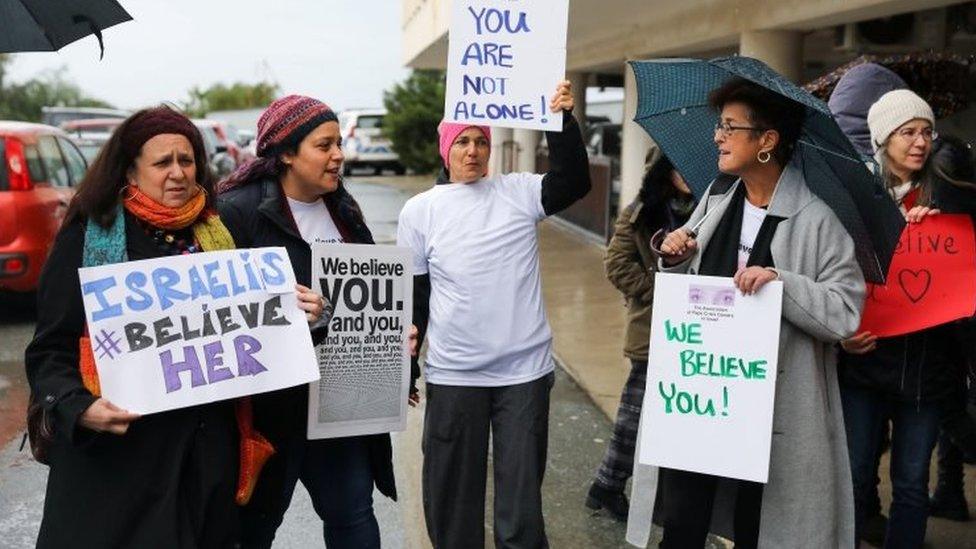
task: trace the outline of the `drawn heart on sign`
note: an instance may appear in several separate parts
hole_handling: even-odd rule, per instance
[[[923,269],[916,271],[909,269],[904,269],[899,272],[898,279],[899,284],[902,290],[905,294],[913,303],[917,303],[925,296],[929,289],[931,284],[931,273],[928,269]]]

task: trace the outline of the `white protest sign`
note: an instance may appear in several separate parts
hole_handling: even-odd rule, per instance
[[[305,313],[298,308],[294,276],[286,249],[276,247],[189,254],[79,269],[86,318],[103,397],[131,412],[147,414],[306,384],[319,377]]]
[[[310,388],[307,437],[311,439],[343,437],[403,431],[406,427],[407,400],[410,378],[410,361],[408,339],[412,313],[412,255],[407,247],[324,243],[312,245],[312,284],[334,307],[326,339],[316,347],[321,377]]]
[[[767,283],[756,295],[744,295],[735,288],[731,278],[657,273],[655,281],[648,373],[642,416],[640,462],[669,468],[766,483],[768,475],[782,304],[782,281]]]
[[[562,115],[549,110],[548,104],[557,84],[565,78],[568,0],[454,0],[450,26],[445,118],[453,121],[492,126],[560,131],[562,127]],[[584,94],[586,90],[577,90],[576,94]]]

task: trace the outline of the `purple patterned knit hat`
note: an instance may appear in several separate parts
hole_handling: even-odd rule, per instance
[[[298,95],[288,95],[271,103],[258,120],[256,154],[262,157],[270,157],[291,146],[296,145],[309,133],[324,122],[337,121],[337,116],[328,105],[314,98]]]

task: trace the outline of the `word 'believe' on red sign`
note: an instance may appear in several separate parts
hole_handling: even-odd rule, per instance
[[[896,248],[888,273],[886,285],[867,284],[867,294],[860,331],[868,331],[880,337],[889,337],[914,332],[976,314],[976,241],[972,219],[965,215],[938,214],[924,219],[921,223],[907,223]]]

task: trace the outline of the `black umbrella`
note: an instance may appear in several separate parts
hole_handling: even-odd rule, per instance
[[[93,34],[99,42],[100,58],[104,53],[101,30],[133,19],[115,0],[0,0],[0,53],[38,51],[55,51],[68,44]]]
[[[969,85],[972,67],[976,59],[972,56],[965,57],[953,53],[929,51],[886,55],[863,55],[803,86],[809,92],[822,100],[827,101],[841,77],[854,67],[867,63],[875,63],[891,70],[904,80],[908,87],[923,98],[932,106],[937,118],[948,116],[967,107],[969,100]]]

